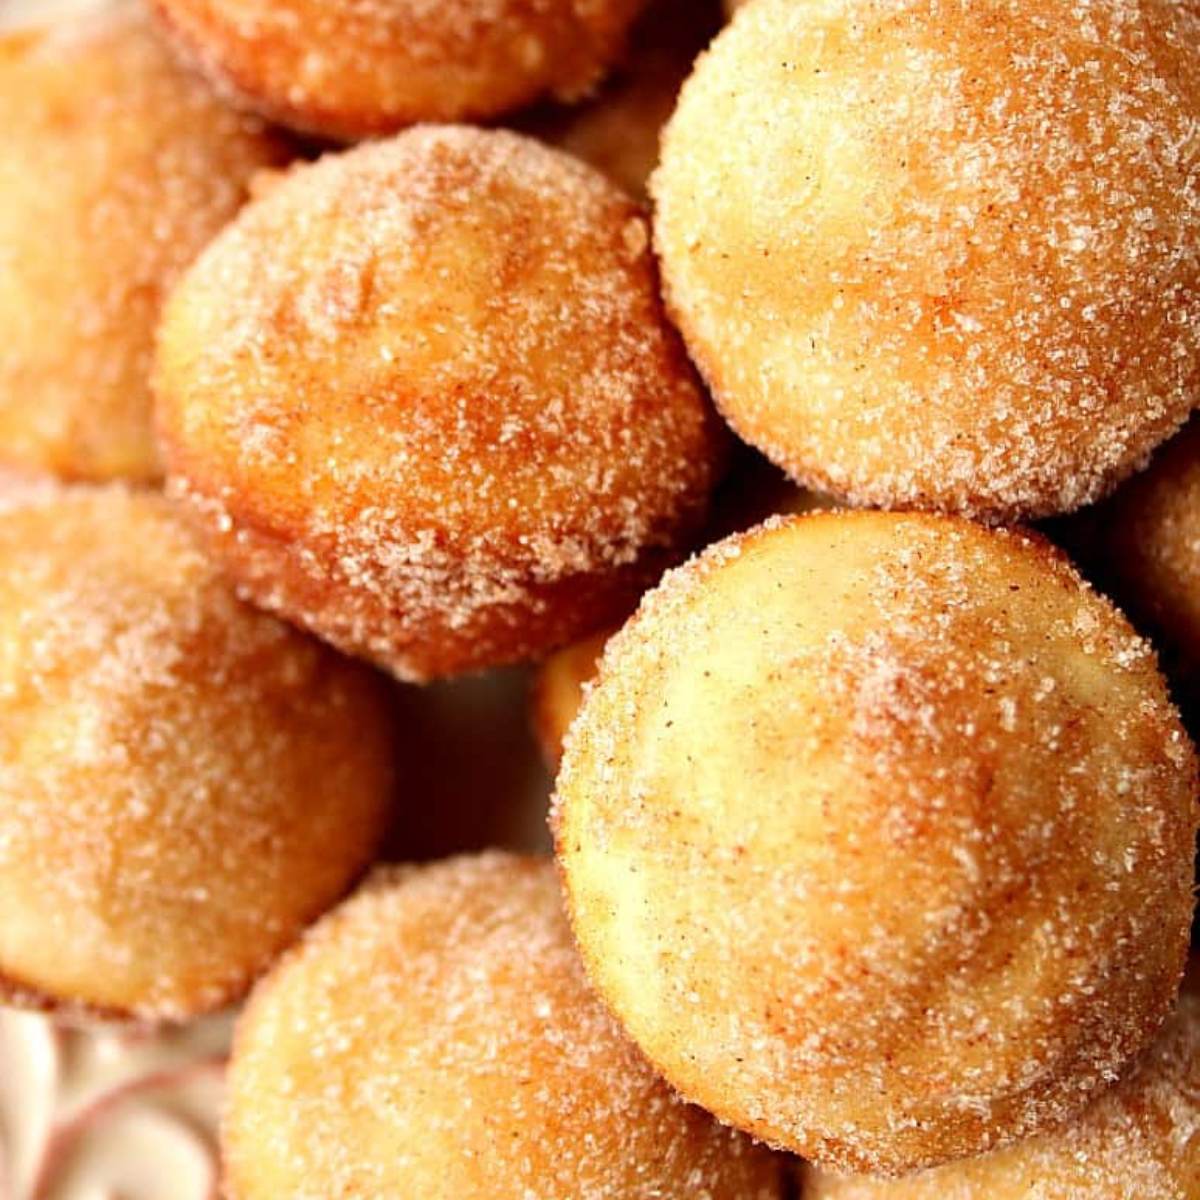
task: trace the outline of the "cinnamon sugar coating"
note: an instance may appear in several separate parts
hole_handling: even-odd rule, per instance
[[[719,544],[667,577],[605,649],[599,675],[570,731],[556,789],[556,840],[575,930],[591,979],[638,1045],[682,1094],[737,1126],[831,1168],[893,1175],[994,1148],[1072,1117],[1150,1041],[1173,1004],[1188,942],[1197,811],[1195,758],[1146,643],[1041,538],[929,515],[842,513],[776,520]]]
[[[547,766],[555,771],[561,760],[565,736],[581,705],[586,688],[594,678],[599,660],[605,645],[616,629],[608,628],[561,649],[540,664],[534,677],[530,701],[530,718],[533,729]]]
[[[646,2],[641,0],[368,0],[151,0],[182,52],[242,103],[272,119],[302,131],[345,140],[376,136],[424,121],[475,121],[493,118],[547,96],[573,102],[589,94],[621,51],[628,28]]]
[[[183,1018],[234,1000],[299,931],[340,897],[367,864],[382,834],[392,788],[389,708],[380,682],[367,670],[237,600],[162,498],[111,486],[104,489],[8,486],[0,497],[0,992],[8,1002],[142,1019]]]
[[[1154,458],[1149,469],[1126,484],[1093,516],[1094,531],[1103,551],[1099,565],[1124,604],[1159,636],[1191,700],[1200,696],[1200,424],[1193,422]]]
[[[671,308],[718,404],[738,432],[805,484],[858,504],[950,510],[992,519],[1050,515],[1090,503],[1135,469],[1184,421],[1200,396],[1200,8],[1196,0],[1105,0],[1065,5],[1058,0],[822,0],[763,0],[741,10],[698,64],[664,133],[663,157],[650,188],[657,202],[655,234]]]
[[[425,867],[380,870],[361,892],[317,926],[257,989],[237,1028],[223,1141],[231,1200],[454,1196],[460,1200],[551,1200],[780,1200],[782,1170],[775,1156],[680,1100],[657,1078],[588,988],[562,910],[552,863],[493,852]]]
[[[1076,1118],[1060,1128],[984,1157],[966,1160],[900,1180],[886,1181],[828,1176],[814,1169],[803,1177],[802,1200],[1189,1200],[1200,1192],[1200,995],[1186,989],[1178,1008],[1156,1040],[1124,1078]]]
[[[148,378],[153,334],[163,292],[241,204],[254,171],[284,159],[285,149],[257,120],[236,114],[213,96],[206,85],[180,70],[153,35],[137,4],[117,3],[42,29],[0,36],[0,323],[5,343],[0,358],[0,461],[76,479],[156,479],[161,471],[152,436]]]
[[[295,170],[246,210],[200,259],[169,301],[160,337],[156,379],[159,421],[174,494],[202,522],[212,547],[250,598],[406,679],[421,680],[531,657],[623,615],[700,525],[722,460],[723,436],[660,305],[646,225],[636,206],[588,166],[514,133],[453,127],[423,127]]]

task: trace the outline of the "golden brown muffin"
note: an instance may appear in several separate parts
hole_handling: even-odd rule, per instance
[[[559,1197],[581,1200],[778,1200],[782,1168],[776,1157],[681,1101],[657,1078],[588,989],[562,910],[552,863],[494,852],[424,867],[380,871],[360,893],[316,927],[257,989],[237,1028],[223,1141],[232,1200],[454,1196],[456,1200],[518,1200]]]
[[[1194,422],[1155,457],[1149,469],[1121,488],[1107,505],[1098,510],[1092,523],[1102,566],[1123,601],[1159,635],[1177,663],[1188,686],[1194,690],[1200,671],[1200,423]]]
[[[942,5],[938,0],[847,0],[826,4],[768,0],[747,6],[701,59],[664,134],[662,165],[655,176],[656,238],[671,307],[719,406],[738,432],[805,484],[855,503],[954,510],[990,518],[1047,515],[1087,504],[1139,466],[1185,419],[1200,397],[1200,170],[1194,131],[1200,119],[1200,2],[1196,0],[1104,0],[1066,7],[1057,0]]]
[[[183,51],[243,103],[274,120],[302,131],[343,139],[371,137],[425,121],[475,121],[499,116],[547,95],[570,102],[588,94],[622,50],[626,33],[646,0],[368,0],[152,0],[157,10]]]
[[[1192,847],[1197,824],[1196,761],[1148,647],[1043,539],[931,515],[841,513],[777,520],[719,544],[663,582],[606,647],[599,676],[570,730],[558,781],[556,837],[575,930],[592,980],[644,1053],[683,1094],[736,1126],[832,1168],[896,1174],[986,1150],[1068,1118],[1149,1042],[1172,1006],[1186,952],[1192,904]]]
[[[49,28],[0,37],[0,325],[5,342],[0,361],[0,461],[71,478],[154,480],[161,470],[152,435],[148,377],[153,335],[164,290],[241,204],[254,171],[283,159],[283,147],[257,121],[234,114],[212,96],[204,85],[179,70],[153,37],[138,6],[122,2]]]
[[[530,701],[531,724],[545,760],[551,771],[556,770],[561,760],[565,736],[582,703],[585,686],[594,678],[599,660],[605,645],[616,629],[608,628],[561,649],[540,664],[534,677]]]
[[[311,921],[340,897],[366,865],[383,831],[391,790],[390,716],[382,686],[372,673],[237,600],[162,498],[123,490],[37,486],[7,489],[0,498],[0,990],[5,1000],[139,1018],[180,1018],[230,1002]]]
[[[199,260],[170,299],[161,332],[156,380],[159,422],[174,492],[205,526],[214,551],[253,600],[410,680],[421,680],[535,656],[621,616],[700,524],[720,465],[723,435],[690,370],[681,343],[662,315],[645,221],[633,203],[590,167],[518,134],[455,127],[425,127],[297,169],[244,212]]]
[[[986,1156],[965,1160],[900,1180],[886,1181],[831,1176],[813,1169],[803,1175],[802,1200],[1187,1200],[1200,1194],[1200,996],[1192,989],[1185,991],[1178,1008],[1158,1038],[1125,1078],[1068,1125]]]
[[[521,127],[592,164],[636,197],[645,198],[647,181],[658,161],[660,131],[672,113],[680,88],[691,70],[694,61],[720,27],[720,16],[714,0],[655,0],[632,32],[629,50],[602,89],[587,104],[541,109],[522,120]]]

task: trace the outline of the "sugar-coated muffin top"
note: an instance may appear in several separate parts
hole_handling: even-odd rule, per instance
[[[1040,538],[935,515],[834,513],[766,522],[671,573],[604,649],[600,672],[568,734],[557,786],[556,835],[572,919],[592,981],[650,1059],[684,1095],[753,1134],[836,1168],[895,1174],[987,1149],[1069,1117],[1147,1043],[1171,1008],[1189,938],[1196,807],[1196,759],[1145,641]]]

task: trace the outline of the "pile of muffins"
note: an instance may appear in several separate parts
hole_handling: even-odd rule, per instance
[[[1200,1195],[1200,989],[1186,986],[1199,810],[1196,754],[1185,724],[1200,705],[1200,298],[1200,0],[750,0],[727,15],[685,0],[119,0],[0,42],[0,999],[72,1022],[181,1024],[241,1002],[220,1139],[228,1200],[784,1200],[1196,1200]],[[531,715],[555,774],[554,860],[496,850],[416,864],[404,833],[427,802],[398,690],[514,664],[536,664]]]

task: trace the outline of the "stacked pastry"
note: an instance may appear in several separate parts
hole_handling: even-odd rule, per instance
[[[694,63],[716,14],[628,0],[121,1],[0,42],[0,319],[0,955],[0,997],[53,1023],[13,1017],[0,1047],[0,1078],[34,1037],[68,1025],[117,1048],[178,1045],[202,1015],[239,1005],[217,1167],[191,1142],[196,1195],[220,1185],[231,1199],[425,1196],[584,1200],[977,1197],[1185,1200],[1200,1193],[1200,1010],[1186,988],[1197,824],[1197,756],[1148,633],[1187,699],[1200,594],[1189,417],[1200,394],[1200,0],[834,0],[749,0]],[[433,802],[427,722],[458,677],[534,663],[534,723],[556,776],[550,822],[556,861],[491,844],[498,771],[474,774],[462,829]],[[98,1150],[96,1113],[177,1085],[132,1072],[102,1101],[32,1123],[3,1091],[8,1190],[50,1198],[105,1184],[160,1195],[136,1138]],[[459,721],[452,758],[483,757],[491,732],[481,711]],[[1047,528],[1132,612],[1136,627],[1032,521],[1073,515]]]

